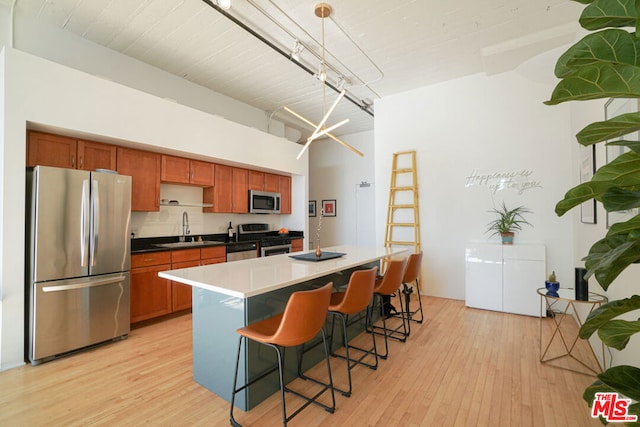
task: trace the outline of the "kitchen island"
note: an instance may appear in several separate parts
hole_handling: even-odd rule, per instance
[[[230,402],[238,338],[236,329],[282,312],[292,292],[315,288],[332,281],[335,288],[347,285],[352,271],[379,266],[380,259],[404,254],[407,249],[349,246],[323,248],[324,252],[345,253],[337,258],[315,262],[292,259],[289,254],[160,272],[158,276],[192,286],[193,346],[193,369],[195,381]],[[248,346],[243,345],[238,380],[240,384],[271,368],[276,363],[275,352],[248,340]],[[243,410],[249,410],[279,389],[276,372],[236,396],[236,406]],[[298,349],[292,349],[285,355],[287,370],[284,377],[287,382],[296,377],[296,364]],[[324,356],[320,345],[305,353],[304,370],[314,365]],[[361,329],[350,332],[350,336],[360,333]]]

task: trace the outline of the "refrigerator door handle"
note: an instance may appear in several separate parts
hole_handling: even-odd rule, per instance
[[[81,263],[82,268],[87,266],[89,235],[89,214],[90,210],[89,205],[89,182],[85,179],[82,183],[81,217],[80,232],[80,241]]]
[[[76,283],[72,283],[63,285],[47,286],[43,287],[42,290],[44,292],[50,292],[65,291],[77,289],[87,288],[106,285],[120,282],[125,280],[127,278],[122,275],[121,276],[113,277],[102,279],[95,279],[89,282],[85,281]]]
[[[91,262],[94,267],[97,261],[96,256],[99,239],[99,227],[100,213],[99,215],[100,207],[100,201],[98,179],[92,179],[92,189],[91,194],[93,211],[93,225],[91,233],[91,240],[90,244],[91,250]]]

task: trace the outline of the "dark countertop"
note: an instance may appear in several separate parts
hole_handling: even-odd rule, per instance
[[[188,236],[187,240],[194,239],[197,241],[179,242],[179,236],[152,237],[148,238],[135,238],[131,239],[131,254],[150,252],[167,251],[171,250],[213,246],[225,246],[236,242],[229,242],[227,234],[209,234],[205,235],[198,235]],[[289,231],[289,237],[293,239],[305,237],[302,231]],[[277,231],[272,231],[273,235],[278,235]],[[202,241],[197,240],[201,237]]]

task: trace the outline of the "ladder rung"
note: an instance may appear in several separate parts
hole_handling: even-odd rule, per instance
[[[391,205],[392,208],[397,209],[412,209],[417,207],[417,205],[413,204],[406,204],[402,205]]]
[[[394,169],[393,172],[400,173],[405,173],[414,172],[414,169],[410,168],[404,168],[400,169]]]
[[[418,225],[419,224],[413,223],[389,223],[390,226],[410,227],[414,227]]]
[[[412,246],[416,246],[416,242],[410,241],[388,241],[387,240],[386,245],[397,245]]]
[[[401,187],[392,187],[391,190],[394,191],[414,191],[415,189],[415,187],[411,186],[405,186]]]

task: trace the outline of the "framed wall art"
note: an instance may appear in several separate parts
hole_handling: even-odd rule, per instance
[[[331,199],[327,200],[322,200],[322,208],[324,212],[324,216],[329,217],[335,217],[336,215],[336,200],[334,199]]]
[[[316,217],[316,200],[310,200],[308,203],[308,216],[311,217]]]
[[[595,145],[591,145],[589,146],[580,146],[581,161],[580,170],[580,182],[583,183],[590,181],[595,171]],[[581,211],[581,223],[596,224],[597,220],[596,217],[596,200],[592,199],[582,203],[580,207]]]

